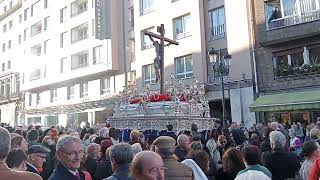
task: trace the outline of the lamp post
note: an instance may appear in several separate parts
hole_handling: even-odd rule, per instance
[[[231,56],[227,52],[222,58],[221,55],[221,49],[217,50],[216,51],[213,47],[208,53],[210,59],[210,63],[211,63],[213,67],[213,71],[218,73],[221,79],[221,84],[222,102],[222,107],[223,113],[222,115],[223,127],[227,128],[228,124],[226,117],[225,99],[224,92],[224,75],[229,73]]]

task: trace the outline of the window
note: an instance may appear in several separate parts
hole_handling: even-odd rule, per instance
[[[58,96],[57,89],[54,89],[50,91],[50,102],[56,102],[58,100]]]
[[[7,10],[7,6],[4,6],[3,8],[3,12],[6,12]]]
[[[4,34],[7,30],[7,25],[5,23],[3,26],[3,32]]]
[[[50,17],[49,16],[45,18],[44,19],[44,30],[45,32],[48,28],[48,25],[50,21],[49,20]]]
[[[4,42],[2,45],[2,52],[5,52],[6,48],[6,44]]]
[[[2,63],[2,67],[1,65],[2,68],[2,71],[5,71],[5,63]]]
[[[24,11],[24,21],[26,21],[28,16],[28,12],[29,8],[26,8]]]
[[[63,7],[65,8],[60,9],[60,23],[62,23],[66,21],[67,19],[67,7]]]
[[[180,0],[172,0],[172,3],[179,1]]]
[[[192,55],[186,55],[188,56],[184,56],[176,58],[175,57],[176,76],[177,78],[181,79],[193,77],[193,66]]]
[[[209,32],[211,32],[209,37],[211,41],[212,40],[213,40],[225,37],[225,13],[224,8],[223,6],[216,9],[210,10],[208,16],[209,14]]]
[[[68,100],[76,98],[75,97],[75,85],[71,85],[73,86],[68,86],[67,89],[67,98]]]
[[[35,45],[30,48],[31,54],[38,56],[42,55],[41,54],[41,44],[36,44],[38,45]]]
[[[129,28],[132,29],[134,28],[134,9],[132,6],[129,10]]]
[[[310,63],[313,64],[320,64],[320,44],[317,44],[307,47],[308,48]]]
[[[13,23],[12,19],[10,22],[9,20],[9,29],[12,29]]]
[[[30,77],[30,81],[33,81],[41,78],[41,70],[40,69],[36,69],[32,71],[31,70]]]
[[[108,77],[109,78],[101,79],[101,95],[106,94],[110,94],[111,93],[110,88],[110,78]]]
[[[145,35],[144,32],[149,31],[147,32],[152,32],[154,29],[154,27],[153,27],[146,29],[142,31],[141,32],[142,46],[141,44],[142,50],[144,49],[148,49],[154,46],[153,45],[153,44],[149,37],[150,36]]]
[[[60,48],[64,47],[66,42],[67,42],[66,39],[67,32],[63,32],[65,33],[61,33],[60,36]]]
[[[13,2],[11,0],[9,4],[9,8],[10,10],[13,6]]]
[[[86,11],[87,11],[88,1],[78,0],[74,2],[71,5],[71,16],[73,17],[82,13]]]
[[[19,24],[22,23],[22,14],[19,14]]]
[[[187,15],[183,16],[182,16],[175,19],[174,20],[174,37],[177,39],[181,39],[190,35],[190,14]]]
[[[102,47],[101,45],[93,48],[93,64],[98,64],[103,62],[102,51]]]
[[[11,49],[12,41],[10,39],[8,42],[8,49]]]
[[[6,95],[5,94],[5,81],[4,80],[0,80],[1,89],[0,94],[2,96]]]
[[[68,61],[67,57],[63,57],[65,58],[61,58],[60,61],[60,73],[64,73],[68,71],[68,64],[67,59]]]
[[[18,43],[21,44],[21,34],[19,34],[18,37]]]
[[[73,43],[78,41],[83,40],[88,38],[88,23],[83,23],[85,24],[82,24],[76,27],[71,29],[71,42]]]
[[[86,51],[82,51],[84,52],[81,52],[71,56],[71,70],[74,70],[80,68],[86,67],[88,63],[88,52]]]
[[[88,82],[84,82],[80,84],[80,97],[82,98],[83,97],[87,97],[88,95]]]
[[[295,67],[300,67],[304,62],[303,52],[303,48],[294,48],[296,49],[292,49],[278,52],[274,53],[274,58],[276,67],[284,66],[288,66],[289,65]]]
[[[45,41],[44,42],[44,54],[47,54],[49,44],[50,40],[49,39]]]
[[[143,66],[143,71],[144,83],[145,85],[150,84],[154,84],[156,83],[156,79],[155,70],[153,64],[151,64]]]
[[[7,68],[8,70],[11,69],[11,61],[8,61],[7,64]]]
[[[42,9],[41,5],[40,0],[38,1],[32,5],[31,6],[31,17],[33,17],[35,15],[40,13]]]
[[[45,9],[48,8],[48,0],[44,0],[44,7]]]
[[[31,34],[30,35],[31,37],[38,34],[42,31],[42,22],[40,21],[36,23],[31,26]]]
[[[143,15],[149,13],[153,11],[154,1],[155,0],[140,0],[140,7],[141,15]]]
[[[27,34],[28,28],[24,30],[24,41],[26,41]]]

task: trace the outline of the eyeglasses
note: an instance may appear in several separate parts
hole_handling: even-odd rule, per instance
[[[220,144],[226,144],[228,142],[226,141],[219,141]]]
[[[158,173],[162,173],[169,168],[163,167],[158,168],[154,167],[155,168],[152,168],[146,171],[146,173],[154,176],[158,174]]]
[[[42,159],[46,159],[46,156],[36,155],[34,155]]]
[[[77,152],[77,151],[70,152],[70,153],[63,151],[59,150],[65,154],[69,155],[71,158],[75,158],[78,154],[79,157],[82,157],[84,153],[82,150]]]

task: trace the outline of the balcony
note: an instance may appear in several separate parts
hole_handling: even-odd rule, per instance
[[[16,11],[22,7],[22,0],[19,0],[16,5],[15,5],[7,11],[0,15],[0,21],[1,21],[7,17],[12,14]]]
[[[307,12],[303,14],[299,15],[297,15],[289,16],[272,20],[268,23],[268,30],[271,30],[284,27],[290,26],[298,24],[320,20],[320,10],[316,10],[316,11]]]
[[[86,0],[80,0],[73,2],[71,5],[71,17],[74,17],[78,15],[83,13],[83,12],[87,11],[88,7],[88,1]]]
[[[74,43],[88,38],[88,23],[83,23],[85,24],[82,24],[72,29],[71,30],[71,43]]]
[[[265,0],[264,2],[260,2],[260,4],[257,4],[255,11],[258,17],[256,38],[258,43],[259,43],[263,46],[273,46],[278,44],[287,43],[291,41],[308,38],[312,38],[320,34],[318,28],[320,25],[320,4],[313,0]],[[259,14],[259,12],[264,12],[264,14]],[[259,17],[259,15],[263,16],[265,17]]]
[[[7,95],[8,94],[0,95],[0,103],[5,102],[3,101],[15,100],[19,98],[20,94],[19,92],[13,92],[11,93]]]
[[[42,21],[40,21],[36,23],[31,26],[31,32],[30,37],[34,36],[40,33],[41,33],[42,29]]]
[[[78,53],[71,56],[71,70],[75,70],[81,68],[87,67],[88,65],[88,51],[84,51],[79,53]]]
[[[226,34],[225,29],[225,24],[220,24],[222,25],[218,25],[210,28],[209,39],[210,41],[219,39],[224,38]]]

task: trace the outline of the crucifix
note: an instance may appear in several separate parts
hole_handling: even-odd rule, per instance
[[[155,48],[156,56],[154,59],[154,65],[156,77],[156,81],[157,83],[160,78],[160,93],[163,94],[164,92],[164,47],[172,44],[177,45],[179,45],[179,43],[173,40],[164,37],[165,33],[164,24],[159,25],[161,26],[157,26],[157,32],[161,34],[160,35],[150,32],[144,32],[145,35],[149,36],[150,40],[152,41]],[[160,44],[157,40],[154,40],[154,38],[160,40]],[[166,42],[168,42],[168,44],[163,44]]]

